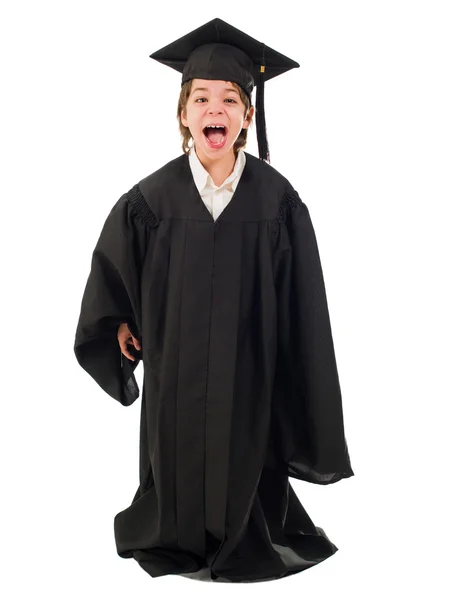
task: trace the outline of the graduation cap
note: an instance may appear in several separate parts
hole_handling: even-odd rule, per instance
[[[196,78],[201,79],[230,81],[238,84],[246,92],[251,102],[251,92],[256,85],[256,123],[259,158],[270,163],[264,109],[264,82],[300,65],[296,62],[251,37],[220,19],[216,18],[150,55],[150,57],[182,73],[182,85],[187,81]]]

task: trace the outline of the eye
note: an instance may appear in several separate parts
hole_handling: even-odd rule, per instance
[[[204,98],[198,98],[194,101],[197,102],[199,101],[197,100],[207,100]]]
[[[232,103],[237,103],[236,100],[232,99],[233,98],[229,98],[226,100],[231,100]]]

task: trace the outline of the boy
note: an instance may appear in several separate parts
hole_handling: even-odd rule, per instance
[[[114,523],[118,555],[136,560],[152,576],[190,573],[199,578],[205,569],[212,580],[239,582],[280,578],[304,570],[331,556],[337,549],[322,529],[314,525],[289,484],[288,476],[323,485],[353,476],[344,431],[341,396],[322,271],[309,211],[287,179],[270,166],[263,111],[264,80],[299,65],[220,20],[215,19],[151,56],[183,73],[178,113],[184,153],[136,184],[116,202],[105,223],[93,255],[91,270],[83,297],[74,350],[79,363],[107,393],[127,407],[140,396],[133,370],[142,359],[144,367],[140,437],[140,484],[130,506],[116,515]],[[256,117],[260,160],[243,151],[249,126],[255,113],[250,94],[257,81]]]

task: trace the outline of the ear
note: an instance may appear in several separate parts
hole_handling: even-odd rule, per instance
[[[186,127],[188,127],[188,123],[186,117],[186,112],[183,108],[180,115],[182,124]]]
[[[247,128],[248,128],[252,120],[255,110],[254,106],[251,106],[244,121],[242,128],[246,129]]]

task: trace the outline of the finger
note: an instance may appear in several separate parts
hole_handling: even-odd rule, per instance
[[[122,354],[131,360],[135,361],[135,357],[134,356],[130,354],[125,345],[120,345],[121,350]]]
[[[129,359],[133,361],[137,360],[131,355],[131,354],[127,352],[123,352],[124,356],[125,356]]]
[[[140,348],[140,344],[138,340],[132,336],[133,343],[135,348],[138,350],[142,349]]]

